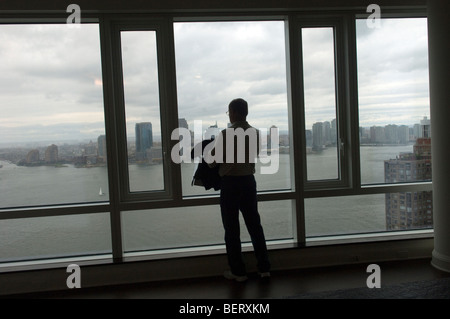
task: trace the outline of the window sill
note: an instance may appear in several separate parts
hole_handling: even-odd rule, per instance
[[[424,229],[422,230],[396,231],[364,234],[341,235],[310,237],[306,239],[306,247],[347,244],[376,242],[398,240],[408,240],[413,239],[434,238],[434,229]]]

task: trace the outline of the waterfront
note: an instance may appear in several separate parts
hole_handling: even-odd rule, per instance
[[[96,214],[4,220],[0,221],[0,261],[34,258],[45,256],[80,255],[111,252],[110,218],[107,211]],[[108,201],[107,167],[76,168],[73,164],[62,167],[49,166],[27,167],[1,161],[0,178],[1,207],[48,205],[52,204],[85,203]],[[223,233],[218,205],[211,206],[189,207],[122,212],[122,229],[124,251],[133,251],[223,244]],[[315,236],[386,231],[384,194],[372,195],[309,199],[305,199],[305,228],[308,237]],[[259,207],[268,240],[293,238],[293,226],[292,201],[285,200],[272,202],[260,202]],[[361,147],[362,181],[368,183],[383,183],[384,160],[395,158],[400,152],[412,152],[412,145],[402,146],[373,146]],[[289,189],[291,184],[289,154],[280,154],[280,166],[276,175],[256,174],[259,191]],[[308,155],[308,178],[329,176],[335,171],[336,149],[330,148],[321,153]],[[130,179],[137,181],[138,177],[146,184],[141,187],[153,187],[151,175],[161,176],[162,165],[130,165]],[[190,184],[195,164],[182,164],[182,187],[184,196],[215,193]],[[248,241],[248,234],[242,225],[242,239]]]

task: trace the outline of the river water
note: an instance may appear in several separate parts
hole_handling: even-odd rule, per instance
[[[0,261],[25,260],[46,257],[84,255],[111,252],[110,221],[108,211],[95,214],[0,220]],[[36,206],[54,204],[108,202],[108,180],[106,167],[75,168],[72,164],[61,167],[47,166],[27,167],[0,160],[0,207]],[[223,234],[219,206],[206,206],[122,212],[122,233],[124,250],[127,252],[223,244]],[[329,235],[386,231],[384,194],[372,195],[305,199],[305,225],[307,237]],[[259,202],[259,208],[267,239],[272,240],[293,238],[293,203],[289,200],[269,202]],[[363,183],[384,183],[384,160],[395,158],[400,152],[412,152],[412,145],[404,146],[373,146],[361,147],[361,170]],[[291,189],[291,174],[288,154],[280,154],[279,168],[276,174],[261,174],[259,165],[256,176],[259,191]],[[337,174],[336,149],[330,148],[319,154],[308,154],[307,159],[307,169],[308,179],[331,178]],[[162,176],[162,165],[129,165],[130,183],[140,183],[140,189],[157,189],[162,187],[162,181],[156,181],[150,176]],[[195,164],[182,164],[182,187],[184,196],[216,193],[190,184]],[[245,229],[242,225],[242,241],[250,240]]]

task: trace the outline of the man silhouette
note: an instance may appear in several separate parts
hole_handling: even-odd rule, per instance
[[[221,178],[220,204],[222,220],[225,232],[225,240],[228,262],[230,269],[223,273],[226,278],[242,282],[247,280],[246,267],[242,257],[240,234],[239,211],[241,211],[245,224],[250,235],[257,261],[257,267],[261,278],[270,277],[270,266],[264,233],[257,206],[257,188],[254,176],[255,170],[255,159],[259,150],[259,132],[248,123],[246,119],[248,114],[248,105],[246,101],[240,98],[230,101],[228,108],[228,114],[231,125],[228,129],[223,130],[216,140],[214,152],[215,156],[215,162],[209,165],[219,165],[219,174]]]

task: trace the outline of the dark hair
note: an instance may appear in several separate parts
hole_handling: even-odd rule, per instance
[[[236,113],[243,117],[246,117],[248,114],[248,104],[245,100],[241,98],[237,98],[237,99],[232,100],[229,105],[229,108],[233,110]]]

